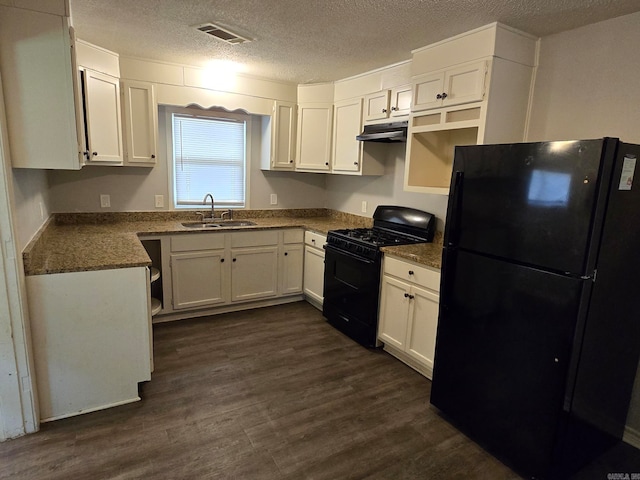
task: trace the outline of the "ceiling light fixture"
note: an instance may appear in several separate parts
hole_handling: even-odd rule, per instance
[[[203,24],[197,25],[193,27],[202,32],[212,36],[217,39],[233,45],[240,44],[253,41],[250,38],[243,36],[231,31],[228,29],[212,23],[207,23]]]

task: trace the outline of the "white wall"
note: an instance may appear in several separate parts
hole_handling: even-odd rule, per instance
[[[159,120],[158,151],[158,163],[154,168],[132,167],[121,167],[87,166],[79,171],[48,171],[48,185],[52,212],[121,211],[143,211],[166,210],[170,209],[169,192],[167,143],[166,138],[167,130],[164,109],[160,108]],[[252,148],[250,187],[250,209],[273,208],[324,208],[325,198],[325,180],[323,175],[293,173],[287,172],[264,172],[260,170],[260,148]],[[254,122],[252,145],[260,146],[261,134],[258,122]],[[100,208],[100,194],[109,194],[111,198],[111,208]],[[165,208],[155,208],[155,195],[165,195]],[[269,203],[271,193],[278,193],[278,204],[274,206]]]
[[[406,144],[386,144],[385,175],[377,177],[357,177],[342,175],[328,175],[326,184],[327,208],[364,216],[371,217],[377,205],[398,205],[416,208],[435,214],[437,218],[437,230],[443,230],[448,196],[406,192],[403,189]],[[361,213],[362,201],[367,201],[367,213]]]
[[[544,140],[565,140],[613,136],[632,143],[640,143],[640,27],[640,12],[542,38],[540,56],[528,139],[533,141]]]
[[[614,136],[631,143],[640,143],[640,25],[640,12],[543,38],[541,42],[539,65],[534,91],[529,135],[528,140],[563,140]],[[627,423],[633,436],[640,441],[640,376],[637,376]]]
[[[48,192],[47,176],[46,171],[42,170],[22,169],[12,169],[13,177],[14,211],[14,219],[16,230],[16,239],[18,247],[18,251],[22,251],[27,244],[49,216],[50,212],[50,200]]]

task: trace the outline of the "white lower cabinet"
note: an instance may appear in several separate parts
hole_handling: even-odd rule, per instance
[[[305,236],[304,267],[304,293],[307,300],[317,308],[322,309],[323,301],[325,254],[323,247],[326,243],[326,236],[313,232],[306,231]]]
[[[303,275],[304,253],[304,248],[302,244],[285,244],[283,250],[282,261],[280,269],[282,276],[281,289],[280,293],[283,295],[303,293]]]
[[[386,256],[383,262],[383,272],[381,289],[378,338],[384,345],[384,349],[424,375],[430,378],[432,377],[439,304],[439,271]]]
[[[277,284],[278,272],[278,246],[273,246],[232,249],[231,254],[232,259],[231,278],[231,300],[235,302],[246,301],[276,296],[278,292]]]
[[[34,361],[41,421],[48,421],[98,410],[139,400],[137,383],[150,380],[152,367],[150,355],[151,319],[149,308],[149,273],[146,267],[29,276],[26,277]]]
[[[303,229],[291,229],[252,230],[219,232],[208,232],[174,235],[164,241],[163,245],[169,252],[163,255],[169,270],[163,272],[164,278],[171,278],[171,282],[164,290],[164,299],[171,298],[170,307],[166,304],[156,321],[165,321],[173,318],[185,318],[189,311],[223,308],[227,311],[235,309],[235,305],[255,301],[257,306],[278,303],[280,298],[302,294],[303,268]]]
[[[226,282],[229,276],[224,250],[213,250],[171,254],[171,265],[173,292],[173,309],[179,309],[200,307],[225,303],[228,299]]]

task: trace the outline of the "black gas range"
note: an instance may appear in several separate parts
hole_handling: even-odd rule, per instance
[[[382,253],[380,247],[388,246],[432,242],[435,228],[435,215],[413,208],[394,206],[378,206],[373,216],[373,228],[362,228],[328,231],[325,260],[323,313],[329,323],[361,344],[368,347],[376,347],[380,275]]]

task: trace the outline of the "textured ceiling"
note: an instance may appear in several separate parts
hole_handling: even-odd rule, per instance
[[[412,50],[492,22],[497,21],[538,36],[544,36],[633,12],[640,11],[640,0],[70,0],[73,22],[78,37],[123,55],[204,67],[211,60],[228,60],[239,63],[243,72],[253,75],[297,83],[311,83],[335,80],[408,59]],[[196,30],[191,26],[208,22],[218,23],[256,40],[240,45],[229,45]]]

